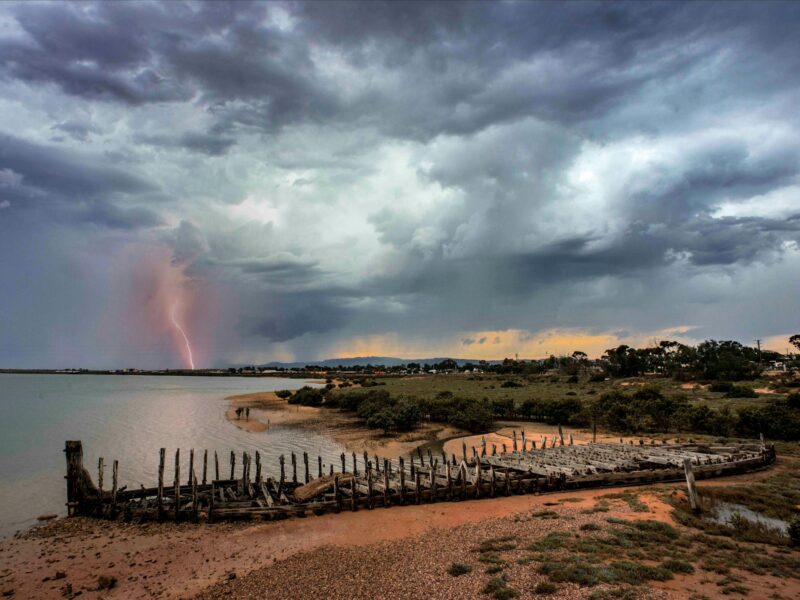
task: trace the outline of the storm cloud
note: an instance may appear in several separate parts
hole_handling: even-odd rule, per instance
[[[483,359],[563,350],[552,340],[644,340],[663,335],[751,340],[796,333],[800,260],[800,53],[800,4],[696,3],[183,3],[73,3],[3,3],[0,10],[0,275],[5,292],[0,299],[0,364],[11,366],[177,366],[181,358],[165,344],[152,347],[128,341],[138,325],[125,299],[132,281],[169,282],[206,365],[325,357],[336,354],[474,354]],[[58,324],[67,310],[71,325]]]

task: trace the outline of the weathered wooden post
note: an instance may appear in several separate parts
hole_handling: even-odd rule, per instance
[[[292,475],[292,480],[293,484],[298,484],[297,473],[297,460],[296,455],[294,451],[291,452]]]
[[[192,502],[192,518],[194,522],[198,521],[199,510],[198,493],[198,484],[196,475],[192,472],[191,476],[192,486],[191,484]]]
[[[429,480],[430,484],[429,486],[430,498],[431,503],[435,502],[437,498],[437,493],[436,470],[436,465],[430,463],[430,476]]]
[[[467,453],[466,444],[463,440],[462,442],[462,449],[463,459],[466,463],[467,459]]]
[[[341,512],[342,508],[341,494],[339,488],[339,475],[333,475],[333,490],[334,498],[336,505],[336,512]]]
[[[98,459],[98,489],[102,499],[103,485],[104,463],[103,456]]]
[[[220,479],[219,460],[218,455],[216,449],[214,452],[215,474],[215,481],[219,481]]]
[[[418,457],[420,461],[421,466],[425,467],[425,463],[423,455],[420,447],[417,447],[417,451]]]
[[[517,438],[516,431],[512,430],[513,441],[512,446],[513,451],[515,454],[518,450],[517,443]]]
[[[481,468],[481,462],[479,457],[476,457],[476,462],[475,467],[476,471],[475,480],[475,497],[479,499],[481,492],[482,477]]]
[[[157,503],[157,512],[159,521],[163,519],[164,515],[163,503],[164,485],[165,454],[165,448],[161,448],[159,453],[160,457],[159,461],[158,476]]]
[[[453,483],[450,463],[446,461],[445,463],[447,483],[447,496],[448,500],[453,500]]]
[[[365,468],[367,477],[367,505],[368,509],[373,509],[373,483],[372,470],[370,466],[368,461]]]
[[[400,503],[404,504],[406,499],[405,494],[405,466],[403,457],[401,456],[399,459],[399,467],[400,489]]]
[[[497,445],[494,443],[492,443],[492,456],[496,456],[497,454]]]
[[[564,438],[562,426],[559,423],[558,428],[558,434],[560,441],[560,445],[564,447]]]
[[[341,471],[342,473],[346,473],[346,458],[344,453],[342,452],[340,456],[341,462]]]
[[[353,474],[356,478],[358,476],[357,461],[355,452],[352,453],[353,470]]]
[[[350,491],[351,511],[357,511],[358,500],[357,495],[356,474],[354,473],[350,480]]]
[[[383,472],[384,478],[384,488],[383,492],[384,500],[384,507],[390,507],[391,503],[390,498],[389,475],[389,469],[388,460],[384,458],[384,468]]]
[[[573,446],[574,445],[574,441],[573,434],[572,432],[569,432],[569,446]]]
[[[685,473],[687,484],[688,494],[692,511],[696,513],[701,512],[701,509],[697,492],[694,474],[693,471],[692,462],[690,458],[684,458],[684,465]]]
[[[376,474],[380,475],[381,474],[380,461],[378,456],[376,453],[375,458],[375,466]]]
[[[258,487],[261,483],[261,465],[260,452],[256,449],[255,457],[256,471],[256,475],[255,482]]]
[[[428,448],[427,453],[429,461],[429,466],[432,466],[434,461],[432,454],[432,452],[430,448]]]
[[[365,474],[370,470],[370,462],[369,460],[367,451],[363,451],[363,455]]]
[[[310,479],[309,466],[308,452],[303,452],[304,468],[304,483],[309,483]]]
[[[174,506],[174,519],[177,523],[179,519],[180,501],[181,496],[180,489],[180,450],[176,448],[175,459],[174,488],[175,501]]]
[[[278,492],[278,496],[280,496],[284,488],[285,484],[285,458],[282,453],[279,458],[280,470],[280,478]]]
[[[420,472],[417,470],[414,475],[415,479],[415,503],[420,505],[421,499],[421,493],[420,486],[421,488]]]
[[[521,432],[521,449],[524,454],[526,451],[526,436],[524,428]]]
[[[532,440],[531,441],[531,451],[537,450],[536,449],[536,440],[534,439]]]
[[[116,501],[118,485],[118,460],[114,460],[112,464],[112,481],[111,504],[111,514],[113,517],[116,513]]]
[[[234,451],[231,451],[230,456],[230,465],[231,467],[229,480],[234,480],[235,466],[236,459]]]
[[[81,480],[81,476],[84,469],[83,464],[82,444],[81,441],[66,441],[65,446],[66,469],[67,492],[67,509],[68,515],[72,515],[76,513],[82,499]]]
[[[502,443],[502,452],[503,454],[507,454],[507,448],[505,443]]]
[[[318,478],[321,478],[323,475],[323,463],[322,459],[320,455],[318,455]]]
[[[461,465],[459,467],[459,474],[461,481],[461,495],[462,499],[467,499],[467,486],[466,482],[467,476],[467,465],[466,461],[462,461]]]
[[[496,484],[496,475],[495,470],[493,464],[490,468],[490,496],[495,498]]]
[[[208,457],[208,453],[207,449],[204,449],[203,460],[203,466],[202,485],[206,485],[207,481],[207,469]]]
[[[194,472],[194,451],[193,447],[190,451],[189,465],[188,480],[188,485],[191,486],[193,481],[192,480]]]
[[[487,443],[485,437],[486,436],[482,436],[481,441],[481,456],[486,456],[487,454]]]

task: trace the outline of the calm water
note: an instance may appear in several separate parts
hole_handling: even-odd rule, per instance
[[[169,481],[176,448],[181,447],[182,473],[188,473],[188,452],[191,447],[196,450],[196,471],[202,470],[202,449],[219,450],[221,473],[229,473],[229,450],[253,452],[259,450],[268,475],[274,475],[278,468],[278,456],[293,451],[322,455],[325,463],[337,464],[341,447],[326,437],[299,428],[274,426],[265,432],[249,433],[241,430],[225,420],[226,396],[250,392],[297,388],[308,384],[300,379],[204,377],[63,375],[32,375],[0,374],[0,536],[7,536],[34,523],[38,515],[48,513],[64,514],[66,501],[64,441],[74,439],[83,441],[85,465],[96,481],[98,457],[105,459],[105,488],[110,487],[112,459],[119,460],[120,487],[154,486],[157,479],[158,451],[161,446],[167,448]]]

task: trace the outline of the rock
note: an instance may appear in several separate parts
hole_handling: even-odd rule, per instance
[[[48,514],[39,515],[37,518],[38,521],[46,521],[56,519],[59,515],[50,513]]]
[[[56,580],[65,578],[66,577],[66,573],[63,571],[56,571],[55,576],[52,578]]]
[[[232,571],[227,574],[227,580],[232,580],[236,579],[236,573]]]

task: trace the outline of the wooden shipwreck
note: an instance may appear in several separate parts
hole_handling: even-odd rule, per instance
[[[689,469],[699,479],[735,474],[760,469],[775,462],[775,447],[763,444],[703,445],[694,443],[649,445],[602,443],[575,445],[554,438],[549,448],[545,439],[539,447],[522,439],[519,447],[515,434],[511,451],[473,447],[471,457],[463,444],[461,458],[420,451],[395,460],[341,454],[340,463],[324,472],[322,457],[310,466],[308,453],[302,453],[302,478],[298,478],[298,456],[292,452],[288,466],[283,455],[279,457],[279,471],[268,477],[258,450],[253,455],[243,452],[237,469],[237,455],[230,452],[228,477],[221,476],[218,452],[197,454],[190,450],[188,473],[181,474],[180,450],[175,450],[172,482],[165,483],[166,449],[160,449],[157,486],[137,489],[118,488],[119,462],[112,461],[112,486],[104,486],[104,458],[99,459],[97,484],[83,465],[81,441],[66,441],[68,514],[141,520],[212,521],[255,518],[274,519],[347,510],[536,493],[605,486],[619,486],[683,480]]]

